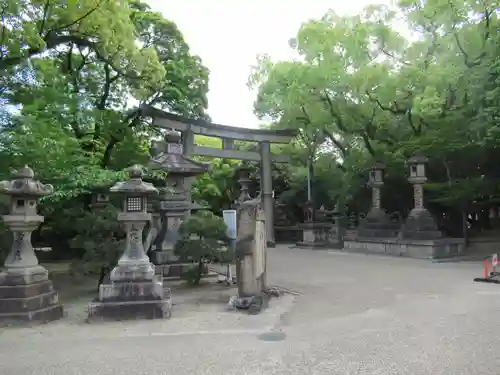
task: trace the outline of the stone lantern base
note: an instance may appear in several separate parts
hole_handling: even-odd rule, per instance
[[[54,290],[52,281],[48,280],[48,271],[40,265],[32,268],[21,269],[17,272],[8,269],[0,274],[0,322],[6,323],[19,321],[45,323],[59,319],[63,316],[63,307],[59,302],[57,292]]]
[[[396,237],[399,231],[400,227],[400,223],[392,223],[384,210],[377,208],[373,207],[368,213],[367,215],[361,222],[358,229],[358,236],[365,238],[389,238]]]
[[[98,298],[89,304],[88,313],[88,321],[103,320],[153,319],[170,318],[172,306],[170,293],[170,289],[164,289],[162,280],[158,277],[154,277],[153,280],[117,281],[107,280],[100,286]]]
[[[412,209],[401,230],[401,238],[424,240],[430,240],[442,238],[444,236],[438,228],[436,221],[430,212],[424,208],[415,208]]]

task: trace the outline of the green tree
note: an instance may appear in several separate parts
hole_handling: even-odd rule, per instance
[[[369,202],[364,184],[367,167],[377,159],[388,164],[384,201],[401,211],[412,204],[407,193],[398,198],[397,192],[406,190],[404,161],[415,152],[421,152],[430,158],[428,170],[433,209],[450,212],[451,207],[463,207],[498,196],[498,173],[489,160],[498,158],[498,90],[495,84],[498,79],[498,4],[494,1],[477,2],[453,0],[445,2],[400,1],[395,7],[369,6],[358,15],[342,17],[330,11],[322,18],[304,23],[289,45],[302,57],[299,61],[274,63],[266,56],[259,58],[249,83],[258,87],[259,93],[255,108],[257,115],[270,117],[277,126],[294,126],[306,131],[310,128],[323,132],[325,139],[318,142],[319,149],[336,162],[321,172],[333,174],[342,180],[339,194],[341,199],[356,205],[360,202]],[[410,33],[418,33],[419,39],[408,40],[391,26],[404,15]]]
[[[232,254],[229,245],[229,240],[226,234],[227,229],[223,219],[208,211],[200,211],[186,219],[181,225],[179,229],[179,238],[176,243],[174,250],[175,254],[179,256],[185,256],[194,261],[196,265],[192,271],[187,271],[193,275],[188,280],[194,285],[198,285],[203,275],[204,269],[207,262],[218,261],[228,261],[232,260]]]

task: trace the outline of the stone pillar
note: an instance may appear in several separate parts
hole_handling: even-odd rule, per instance
[[[266,219],[267,246],[271,247],[275,247],[274,230],[274,221],[273,217],[274,206],[272,192],[272,179],[271,160],[270,143],[264,141],[260,143],[261,169],[261,188],[262,196]]]
[[[157,189],[151,184],[142,181],[143,173],[141,166],[135,165],[129,169],[129,180],[115,184],[109,191],[124,196],[122,212],[118,213],[118,220],[123,223],[126,233],[126,246],[116,266],[111,273],[109,282],[101,284],[97,300],[89,304],[88,315],[89,321],[99,318],[104,319],[109,318],[117,320],[143,318],[160,318],[169,317],[171,309],[170,290],[164,291],[162,280],[155,275],[155,270],[145,252],[142,239],[143,230],[147,222],[151,220],[151,215],[147,211],[147,197],[158,193]]]
[[[381,188],[384,184],[383,179],[383,174],[386,166],[381,163],[375,163],[372,167],[370,171],[368,184],[372,190],[372,211],[377,210],[381,210]]]
[[[415,209],[424,209],[423,194],[423,185],[420,183],[415,183],[413,187],[414,187],[414,205]]]
[[[235,253],[236,257],[236,278],[238,289],[238,295],[230,298],[229,306],[241,309],[248,309],[250,313],[257,313],[263,308],[267,306],[268,297],[267,296],[266,265],[267,261],[266,228],[265,222],[266,218],[261,198],[256,198],[251,200],[243,202],[238,209],[237,216],[237,225],[238,229]]]
[[[182,147],[182,153],[187,156],[191,156],[193,152],[194,142],[194,133],[189,129],[181,133]],[[191,191],[193,183],[194,183],[195,177],[185,177],[182,182],[182,187],[186,194],[186,200],[191,203],[192,201],[192,196]],[[189,208],[184,212],[183,218],[186,219],[190,216],[191,212]]]
[[[380,187],[378,186],[372,186],[372,207],[375,209],[381,209],[381,196]]]
[[[27,166],[19,170],[12,181],[0,181],[0,192],[10,196],[10,213],[2,217],[7,226],[13,233],[13,243],[4,265],[5,269],[0,274],[0,320],[6,321],[13,320],[46,322],[62,318],[63,310],[58,301],[58,294],[54,291],[52,283],[48,278],[48,271],[38,263],[31,241],[31,233],[44,221],[44,217],[37,214],[37,202],[39,198],[53,193],[53,187],[34,180],[34,172]]]

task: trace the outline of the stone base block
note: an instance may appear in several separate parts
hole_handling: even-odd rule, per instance
[[[150,263],[135,265],[131,265],[125,264],[116,266],[112,271],[110,276],[111,280],[120,282],[123,281],[134,281],[151,280],[154,278],[155,272],[154,266]]]
[[[36,267],[24,268],[18,268],[20,269],[13,268],[5,270],[0,273],[0,285],[5,286],[17,286],[28,285],[41,282],[48,280],[48,271],[44,267],[40,266],[34,266]]]
[[[4,283],[0,285],[0,321],[6,323],[18,321],[23,322],[34,322],[45,323],[54,320],[60,319],[63,315],[63,309],[59,302],[57,293],[54,289],[51,281],[46,279],[45,280],[29,284],[9,285],[17,278],[12,278],[8,275],[3,278]]]
[[[0,299],[17,298],[28,298],[52,292],[54,291],[53,285],[50,280],[45,280],[35,283],[31,284],[11,285],[0,285]]]
[[[118,282],[103,284],[100,285],[99,290],[99,295],[98,300],[102,301],[118,299],[121,300],[152,299],[162,299],[164,295],[163,283],[159,277],[157,277],[152,281],[130,282]]]
[[[165,299],[163,300],[122,301],[94,301],[89,304],[87,322],[93,322],[101,320],[120,320],[143,319],[159,319],[170,318],[172,307],[171,299]]]
[[[424,259],[436,259],[454,256],[458,256],[463,254],[465,250],[465,240],[457,238],[445,238],[434,240],[414,240],[391,238],[393,239],[358,239],[356,240],[348,240],[344,241],[344,250],[348,251],[378,254],[383,254],[397,256],[401,256]]]
[[[99,294],[98,298],[90,303],[88,309],[88,321],[101,320],[153,319],[161,319],[170,317],[172,305],[171,300],[170,289],[163,289],[163,283],[160,277],[156,276],[153,280],[134,281],[122,282],[107,282],[102,284],[99,289]]]
[[[21,322],[30,323],[46,323],[57,320],[63,317],[63,308],[61,304],[57,304],[44,308],[31,311],[27,311],[7,313],[0,313],[0,324],[23,323]],[[0,304],[2,303],[0,299]]]

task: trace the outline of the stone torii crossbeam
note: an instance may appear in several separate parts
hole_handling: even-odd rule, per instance
[[[141,106],[141,116],[152,118],[153,126],[166,129],[174,129],[182,133],[183,152],[188,155],[225,158],[248,161],[259,161],[261,166],[261,189],[266,221],[267,244],[271,247],[275,246],[274,233],[274,220],[273,215],[274,209],[271,162],[286,163],[290,160],[286,155],[273,155],[269,146],[273,143],[278,144],[288,144],[297,133],[293,129],[277,130],[240,128],[232,126],[221,125],[202,120],[190,119],[163,111],[150,106]],[[194,143],[194,134],[211,137],[222,138],[223,149],[199,146]],[[234,148],[234,140],[259,143],[259,152],[239,150]]]

